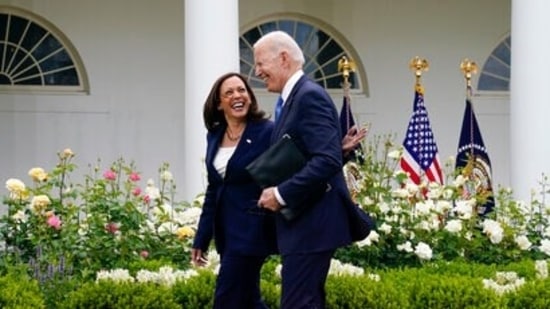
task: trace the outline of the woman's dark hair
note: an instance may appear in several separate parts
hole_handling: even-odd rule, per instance
[[[226,126],[227,124],[223,111],[218,109],[221,101],[221,96],[220,91],[222,83],[227,79],[235,76],[242,80],[245,86],[251,101],[247,116],[247,121],[256,121],[265,119],[265,111],[259,109],[258,103],[255,95],[245,77],[239,73],[231,72],[221,76],[215,81],[205,102],[203,112],[204,123],[208,131],[212,131],[221,125]]]

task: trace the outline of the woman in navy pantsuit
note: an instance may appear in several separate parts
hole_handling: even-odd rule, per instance
[[[208,177],[208,183],[202,212],[192,250],[192,260],[196,266],[204,266],[206,252],[213,237],[216,248],[221,257],[221,263],[215,289],[214,308],[244,309],[249,308],[267,308],[261,299],[260,290],[260,271],[266,257],[276,252],[275,230],[273,212],[256,207],[261,190],[252,180],[245,167],[268,147],[274,124],[265,118],[265,113],[259,109],[256,98],[244,77],[237,73],[229,73],[220,77],[214,84],[204,106],[204,122],[208,131],[207,135],[206,166]]]

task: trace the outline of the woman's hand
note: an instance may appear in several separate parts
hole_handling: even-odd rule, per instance
[[[205,266],[208,260],[206,258],[202,250],[201,249],[193,248],[192,247],[191,254],[191,260],[194,266],[199,267]]]

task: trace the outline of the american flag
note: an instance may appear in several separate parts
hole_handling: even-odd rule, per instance
[[[443,184],[443,178],[441,166],[439,158],[438,150],[430,124],[427,110],[424,104],[424,98],[422,86],[416,86],[413,112],[411,116],[405,138],[403,142],[404,151],[400,161],[400,165],[403,170],[408,173],[410,179],[416,184],[420,184],[423,175],[425,175],[428,181]]]

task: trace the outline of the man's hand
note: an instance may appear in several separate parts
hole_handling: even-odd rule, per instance
[[[355,124],[354,126],[350,128],[342,140],[342,148],[344,156],[346,156],[360,144],[363,139],[364,139],[368,132],[368,128],[366,127],[362,127],[359,130]]]
[[[276,187],[270,187],[263,190],[261,195],[258,201],[258,207],[263,208],[276,212],[280,210],[281,206],[277,200],[276,195],[275,197],[274,188]]]

